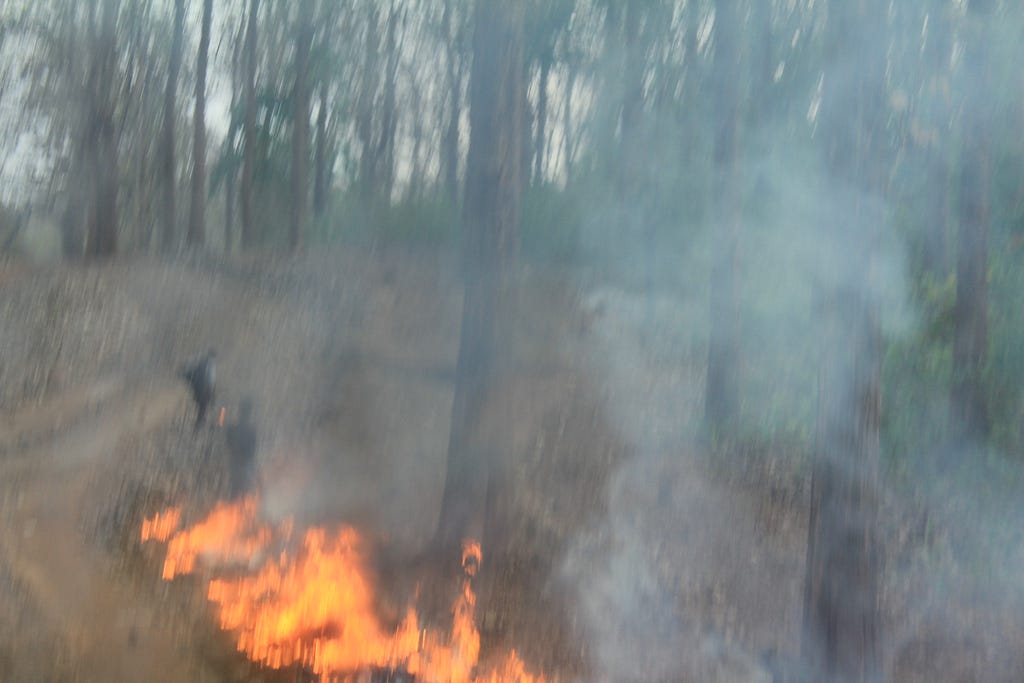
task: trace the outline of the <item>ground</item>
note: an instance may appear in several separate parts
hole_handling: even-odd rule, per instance
[[[347,522],[362,528],[394,562],[414,566],[433,530],[440,504],[457,347],[461,295],[454,256],[443,252],[345,250],[290,259],[268,256],[36,268],[0,263],[0,681],[204,681],[293,680],[248,664],[216,628],[198,580],[160,581],[161,546],[137,540],[142,517],[177,503],[194,519],[206,513],[226,490],[224,431],[210,425],[195,435],[186,388],[175,376],[178,366],[213,347],[220,353],[218,402],[230,416],[242,397],[254,398],[259,426],[264,515],[295,518],[298,525]],[[806,520],[806,484],[799,458],[779,447],[722,458],[694,438],[700,410],[702,352],[680,320],[672,293],[645,298],[581,270],[535,265],[520,272],[512,320],[502,337],[509,349],[500,398],[490,419],[504,435],[504,486],[497,502],[506,552],[485,557],[479,610],[485,650],[516,647],[530,667],[565,681],[769,681],[769,664],[797,653]],[[998,640],[934,633],[923,616],[919,636],[909,635],[910,612],[890,617],[901,640],[887,657],[897,680],[968,680],[987,661],[1009,662],[983,680],[1021,680]],[[894,572],[890,584],[911,595],[913,574]],[[938,651],[958,662],[931,675]],[[1021,630],[1011,622],[998,628],[1008,639]]]

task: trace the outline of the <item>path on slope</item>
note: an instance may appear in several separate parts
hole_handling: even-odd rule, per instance
[[[88,509],[89,480],[126,435],[144,433],[163,423],[179,410],[185,397],[183,387],[169,383],[131,392],[120,378],[108,378],[61,395],[40,406],[11,416],[0,425],[0,441],[9,447],[0,462],[0,501],[4,501],[0,527],[0,564],[24,594],[11,597],[28,602],[28,613],[37,615],[39,623],[15,630],[18,638],[55,638],[64,644],[66,661],[50,665],[68,668],[79,681],[181,681],[202,680],[189,658],[181,656],[182,646],[155,612],[156,608],[111,570],[109,558],[86,540],[81,522]],[[19,658],[33,652],[31,640],[16,649]],[[17,443],[38,443],[44,443],[18,450]],[[73,426],[48,437],[69,422]],[[46,667],[47,663],[34,662],[29,666]]]

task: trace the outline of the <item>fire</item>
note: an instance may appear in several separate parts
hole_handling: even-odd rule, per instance
[[[217,422],[217,427],[223,427],[224,425],[226,414],[226,408],[222,406],[219,410]]]
[[[478,671],[480,636],[475,621],[476,596],[471,585],[483,558],[480,544],[472,540],[463,544],[462,564],[464,571],[460,593],[452,607],[453,623],[449,634],[421,628],[414,605],[409,607],[396,629],[383,625],[374,608],[374,585],[366,564],[368,550],[360,532],[348,526],[333,530],[317,527],[307,529],[293,551],[289,544],[293,528],[289,521],[275,528],[258,520],[258,499],[252,496],[234,503],[220,503],[202,522],[181,530],[181,510],[174,507],[143,522],[141,539],[167,542],[163,579],[193,573],[199,560],[210,575],[207,598],[216,605],[220,627],[236,634],[238,649],[253,661],[274,669],[298,664],[327,681],[349,681],[368,669],[405,670],[422,683],[543,683],[543,678],[530,675],[514,650],[485,674]]]
[[[180,524],[181,508],[171,508],[164,512],[156,514],[151,520],[144,520],[142,528],[142,541],[151,540],[166,541],[169,536],[176,531]]]
[[[197,557],[205,556],[214,566],[245,562],[255,558],[269,546],[273,533],[269,526],[258,524],[256,517],[258,502],[256,498],[250,496],[237,503],[220,503],[206,519],[188,530],[175,533],[180,523],[181,511],[176,507],[143,522],[142,540],[168,541],[168,549],[163,568],[163,579],[170,580],[179,575],[193,573]],[[288,529],[282,529],[286,536]]]

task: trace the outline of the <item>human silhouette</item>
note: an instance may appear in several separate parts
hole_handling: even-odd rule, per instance
[[[227,428],[227,438],[229,454],[229,493],[231,500],[244,496],[253,489],[255,478],[255,465],[257,446],[257,435],[256,428],[253,422],[253,403],[251,399],[247,398],[241,401],[239,408],[239,420]]]
[[[210,350],[205,356],[195,363],[187,366],[181,370],[180,375],[189,385],[192,395],[197,407],[197,412],[195,428],[197,432],[204,421],[206,413],[214,398],[215,391],[216,359],[216,354],[214,350]]]

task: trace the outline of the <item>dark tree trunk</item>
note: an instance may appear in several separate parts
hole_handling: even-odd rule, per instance
[[[176,185],[177,181],[176,150],[177,96],[178,83],[182,60],[185,7],[185,0],[175,0],[171,47],[164,103],[163,142],[162,147],[163,171],[162,246],[165,251],[173,251],[177,240],[177,212]]]
[[[708,427],[715,432],[725,431],[736,424],[739,408],[739,387],[738,376],[739,346],[736,282],[736,262],[742,213],[742,188],[739,179],[738,157],[739,111],[740,46],[736,33],[739,13],[734,0],[718,0],[716,5],[715,40],[715,66],[717,89],[716,113],[717,125],[714,143],[714,203],[717,220],[710,288],[710,334],[705,392],[705,420]]]
[[[454,207],[458,202],[458,192],[459,132],[461,113],[461,70],[458,60],[459,46],[457,29],[453,33],[452,0],[445,0],[443,14],[444,33],[446,42],[446,58],[448,101],[447,124],[441,142],[442,146],[441,155],[443,167],[445,192],[449,201]]]
[[[519,166],[520,170],[520,184],[523,189],[531,186],[531,175],[533,167],[533,145],[534,111],[529,97],[524,95],[520,100],[521,118],[521,129],[522,133],[519,139],[519,145],[521,157]],[[529,79],[530,66],[525,63],[522,67],[524,71],[521,77],[527,83]]]
[[[191,246],[203,246],[206,236],[206,214],[207,182],[206,159],[207,139],[205,115],[206,107],[206,90],[208,58],[213,7],[213,0],[204,0],[200,41],[197,62],[195,97],[193,155],[192,195],[187,240]]]
[[[576,75],[574,68],[569,64],[567,83],[565,88],[562,117],[563,137],[563,164],[567,180],[571,180],[574,157],[574,129],[572,115],[573,97]]]
[[[226,253],[230,253],[233,247],[234,235],[234,213],[236,197],[235,186],[235,173],[234,169],[229,169],[225,178],[224,215],[224,248]]]
[[[87,248],[88,255],[94,258],[103,258],[115,255],[117,251],[118,223],[118,188],[119,178],[117,132],[114,119],[113,102],[114,79],[117,68],[116,38],[119,0],[104,0],[102,6],[102,19],[95,47],[96,77],[94,81],[91,134],[93,138],[94,155],[95,195],[89,216]]]
[[[467,537],[481,538],[485,521],[488,481],[495,445],[483,419],[492,408],[498,338],[499,312],[505,308],[503,299],[518,241],[521,163],[522,37],[523,4],[517,0],[480,0],[475,7],[472,67],[470,77],[470,138],[463,222],[465,292],[445,485],[436,541],[443,547],[456,546]]]
[[[953,314],[953,355],[951,397],[951,436],[954,441],[983,440],[988,436],[990,427],[984,376],[988,347],[988,239],[990,216],[991,165],[989,129],[991,124],[983,108],[967,107],[959,186],[959,222],[957,234],[956,295]],[[966,42],[964,58],[966,73],[981,81],[973,86],[980,92],[990,92],[985,36],[975,33]],[[989,1],[972,0],[968,5],[968,17],[978,26],[988,11]]]
[[[379,76],[379,58],[378,11],[376,7],[370,7],[368,17],[367,42],[362,73],[362,83],[357,110],[357,134],[360,141],[361,149],[359,173],[360,193],[364,200],[372,199],[377,190],[378,184],[379,161],[377,154],[379,150],[374,133],[374,113]]]
[[[425,166],[422,155],[424,132],[424,121],[422,117],[417,116],[413,118],[411,129],[410,176],[406,191],[407,198],[415,199],[420,197],[425,176]],[[411,85],[410,90],[408,104],[412,111],[421,111],[424,104],[421,89],[416,85]]]
[[[945,281],[953,271],[955,249],[950,234],[952,225],[949,199],[952,187],[952,167],[947,152],[948,146],[937,135],[927,142],[927,147],[923,153],[927,176],[926,185],[929,189],[926,220],[926,232],[921,247],[924,271],[940,282]],[[953,48],[953,40],[949,17],[941,12],[929,12],[928,17],[928,39],[923,57],[926,70],[934,76],[930,80],[928,97],[941,97],[943,78],[949,71],[949,64]],[[937,116],[926,120],[934,125],[939,120]]]
[[[951,426],[953,440],[984,439],[990,430],[984,376],[988,344],[988,303],[987,286],[989,209],[988,205],[989,169],[990,160],[985,143],[977,141],[966,150],[960,181],[960,206],[957,239],[956,296],[953,314],[954,331],[951,400]]]
[[[296,41],[296,75],[293,94],[294,110],[292,156],[292,194],[290,235],[289,242],[292,250],[296,251],[301,248],[307,220],[309,191],[308,184],[310,114],[309,73],[309,58],[313,32],[313,0],[300,0]]]
[[[848,203],[837,199],[829,224],[822,226],[826,262],[845,265],[826,272],[818,295],[825,329],[821,361],[805,578],[802,653],[816,680],[827,680],[839,683],[876,683],[881,677],[880,588],[881,546],[877,537],[878,518],[877,481],[880,441],[882,345],[877,285],[871,280],[881,234],[886,230],[884,212],[879,208],[885,196],[890,151],[882,134],[885,124],[885,51],[863,54],[864,43],[882,40],[887,30],[884,0],[865,0],[831,6],[826,37],[832,57],[826,64],[820,120],[821,136],[827,150],[827,169],[835,186],[852,187]],[[853,53],[860,55],[855,78],[848,77],[845,65]]]
[[[96,163],[95,139],[93,129],[97,108],[96,92],[100,71],[97,9],[99,0],[87,0],[84,6],[85,44],[88,48],[90,60],[86,86],[87,99],[80,114],[72,164],[66,188],[67,203],[61,218],[62,252],[67,259],[80,259],[91,253],[89,231],[92,227],[92,204],[95,199]],[[73,21],[78,22],[79,16],[76,7],[69,7]]]
[[[245,111],[243,165],[241,187],[241,224],[240,245],[243,250],[253,245],[255,234],[255,220],[253,195],[256,136],[256,80],[259,0],[250,0],[245,51]]]
[[[379,187],[377,194],[389,202],[393,193],[395,172],[394,165],[394,146],[398,122],[397,105],[397,80],[398,58],[397,32],[400,13],[394,3],[390,12],[386,37],[386,62],[380,136],[376,158]]]
[[[536,131],[533,157],[534,161],[534,183],[542,184],[546,158],[547,139],[548,99],[548,88],[550,76],[551,60],[547,55],[540,60],[540,66],[536,120]]]
[[[329,161],[328,121],[329,95],[327,80],[320,83],[319,96],[319,109],[317,117],[315,159],[315,172],[313,194],[313,209],[316,219],[322,218],[326,210],[328,193],[327,172],[327,164],[334,160]]]
[[[880,548],[876,535],[876,489],[881,403],[881,343],[876,312],[864,300],[836,298],[826,304],[833,319],[819,378],[819,414],[813,465],[804,596],[804,631],[803,650],[808,663],[825,679],[842,683],[874,683],[880,671],[879,596]]]
[[[225,204],[224,208],[225,226],[225,252],[231,253],[234,236],[234,219],[235,213],[237,168],[235,162],[235,138],[236,130],[233,123],[229,130],[229,136],[226,153],[229,157],[229,161],[225,179]],[[239,101],[239,70],[241,46],[243,41],[245,21],[244,19],[232,47],[231,70],[231,111],[233,117]]]

